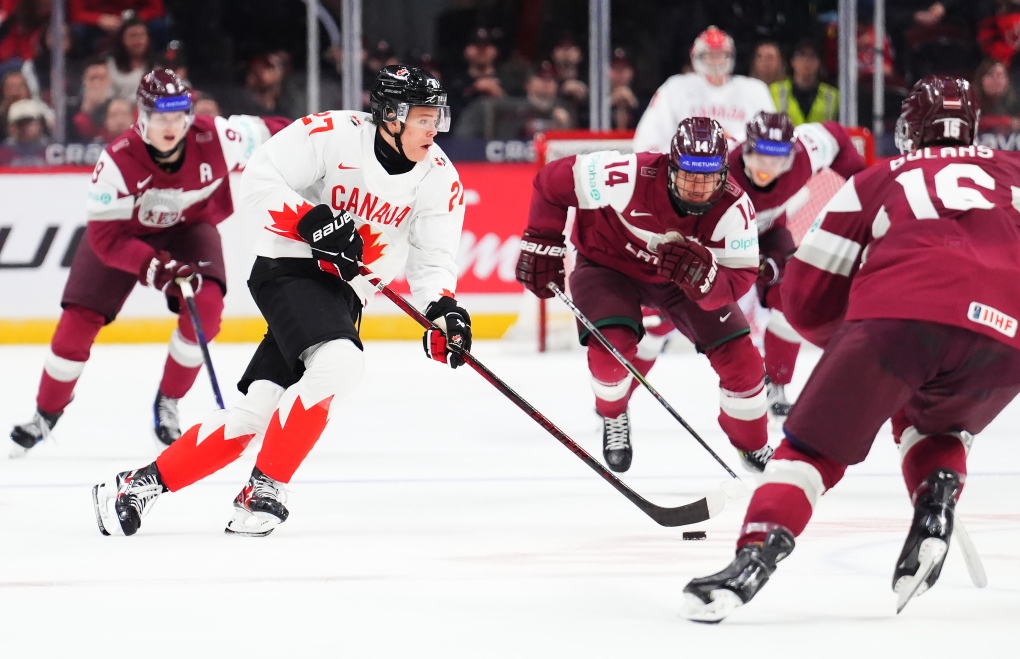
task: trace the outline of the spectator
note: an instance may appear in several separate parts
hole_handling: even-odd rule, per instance
[[[72,31],[76,51],[79,56],[87,56],[109,49],[115,49],[121,39],[120,34],[126,22],[134,20],[145,24],[152,41],[160,48],[167,42],[169,27],[163,0],[67,0],[68,19],[72,26]]]
[[[31,98],[30,90],[25,77],[20,71],[14,70],[6,73],[2,78],[0,84],[0,140],[7,137],[6,131],[8,123],[8,112],[11,106],[18,101]]]
[[[173,40],[167,44],[167,46],[157,64],[158,68],[163,68],[171,70],[187,84],[191,86],[186,54],[182,42],[178,40]]]
[[[40,101],[30,98],[18,100],[10,106],[7,116],[7,127],[8,137],[4,140],[2,149],[0,149],[0,164],[12,166],[32,166],[45,165],[45,151],[48,141],[45,130],[46,108]]]
[[[611,58],[608,76],[610,87],[610,97],[611,119],[612,128],[618,130],[630,130],[635,127],[643,109],[643,105],[631,87],[634,75],[634,70],[626,51],[622,48],[615,48]]]
[[[773,41],[765,41],[759,43],[753,51],[750,70],[750,77],[759,79],[768,85],[783,81],[786,75],[783,56],[779,44]]]
[[[980,128],[985,130],[1009,132],[1020,131],[1020,98],[1011,83],[1008,70],[1003,63],[992,59],[986,59],[979,66],[974,75],[974,88],[976,100],[981,111],[980,120]]]
[[[455,138],[483,137],[489,140],[531,140],[536,133],[549,130],[573,128],[575,123],[569,109],[557,95],[558,86],[553,65],[547,61],[530,75],[525,85],[526,97],[499,97],[478,99],[464,110],[456,127]]]
[[[456,117],[469,105],[478,98],[498,98],[506,95],[496,71],[495,63],[499,55],[499,51],[488,30],[484,28],[477,28],[463,51],[463,62],[462,69],[451,76],[447,87],[452,116]]]
[[[0,0],[0,65],[0,74],[17,68],[34,57],[42,32],[48,26],[51,8],[50,0]]]
[[[839,111],[839,93],[836,88],[820,81],[821,75],[821,63],[817,46],[812,41],[802,41],[796,47],[790,59],[791,77],[770,86],[770,90],[776,105],[777,111],[787,113],[795,126],[804,123],[813,123],[837,120]]]
[[[40,38],[34,57],[23,64],[21,71],[25,76],[33,97],[42,99],[46,103],[51,104],[50,78],[52,65],[52,30],[46,28],[44,38]],[[73,96],[76,91],[73,86],[79,78],[81,70],[77,62],[68,59],[71,43],[68,26],[62,25],[62,43],[65,56],[65,94]]]
[[[985,3],[983,10],[979,16],[977,38],[981,51],[985,56],[1003,63],[1007,68],[1011,67],[1020,41],[1017,36],[1020,32],[1020,0],[993,0]]]
[[[580,124],[588,125],[588,106],[589,90],[580,73],[580,65],[584,58],[584,53],[571,35],[564,35],[552,49],[551,58],[558,82],[558,94],[571,108],[575,116],[580,117]]]
[[[135,105],[123,99],[113,98],[106,104],[105,113],[100,139],[105,143],[109,143],[115,138],[129,128],[135,123]]]
[[[243,90],[234,99],[227,109],[228,114],[235,115],[270,116],[286,116],[292,118],[296,116],[285,100],[283,90],[285,71],[285,63],[277,52],[254,57],[249,61]]]
[[[81,102],[74,115],[72,123],[78,138],[85,141],[91,141],[100,135],[105,118],[106,107],[113,94],[113,88],[107,60],[95,58],[86,65],[82,78]]]
[[[121,24],[113,51],[107,59],[109,71],[113,86],[113,97],[134,102],[138,86],[143,75],[151,70],[154,65],[153,49],[146,24],[138,18],[130,18]]]
[[[213,97],[203,93],[199,93],[194,105],[194,110],[196,115],[214,116],[223,116],[218,103]]]

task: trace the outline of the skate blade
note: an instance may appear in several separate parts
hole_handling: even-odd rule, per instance
[[[899,614],[911,600],[927,591],[928,587],[926,581],[935,568],[943,562],[948,550],[948,543],[944,540],[937,538],[929,538],[922,541],[918,554],[919,566],[917,571],[913,577],[905,576],[899,579],[894,589],[898,596],[896,613]]]
[[[744,603],[735,593],[725,589],[719,589],[711,592],[712,601],[708,603],[703,602],[700,598],[690,593],[684,593],[685,603],[681,616],[694,622],[707,623],[718,623]]]
[[[9,452],[8,457],[11,459],[21,459],[27,456],[29,450],[18,444],[12,441],[12,446]]]
[[[112,519],[108,516],[110,498],[106,493],[106,484],[96,484],[92,490],[92,495],[94,510],[99,531],[105,536],[118,535],[124,535],[120,527],[119,520]]]
[[[259,512],[252,513],[242,508],[235,508],[233,517],[224,529],[225,534],[254,537],[263,537],[269,535],[281,522],[279,518],[271,514]]]

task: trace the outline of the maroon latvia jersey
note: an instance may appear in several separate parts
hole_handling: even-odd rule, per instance
[[[969,329],[1020,349],[1016,326],[1020,311],[1020,191],[1020,153],[996,151],[984,146],[931,146],[901,157],[881,162],[850,179],[822,210],[787,267],[782,292],[785,315],[798,332],[817,345],[824,345],[843,321],[880,318],[924,320]]]
[[[93,172],[87,203],[87,239],[104,265],[135,274],[155,256],[155,250],[144,241],[144,237],[179,225],[201,223],[216,225],[231,215],[233,210],[228,174],[236,168],[243,167],[254,150],[276,132],[290,123],[287,119],[243,116],[221,117],[197,116],[185,135],[183,162],[179,169],[171,173],[160,168],[149,155],[136,124],[116,138],[103,152]]]
[[[836,122],[802,124],[796,127],[797,140],[793,148],[794,158],[791,168],[775,180],[770,186],[763,188],[753,185],[745,172],[742,156],[743,143],[729,153],[730,178],[748,194],[755,208],[759,234],[787,225],[788,216],[794,214],[809,201],[810,193],[805,186],[812,177],[827,166],[845,179],[864,169],[865,164],[844,128]]]
[[[678,214],[671,203],[667,187],[669,178],[668,155],[649,152],[623,155],[613,150],[558,159],[548,164],[536,175],[528,225],[529,235],[562,240],[569,207],[577,208],[571,239],[578,252],[593,261],[640,281],[658,283],[668,281],[658,275],[656,249],[667,231],[675,231],[708,247],[719,265],[715,284],[708,295],[696,302],[704,309],[716,309],[737,300],[751,288],[757,274],[758,248],[754,206],[738,186],[727,181],[722,197],[702,216]]]

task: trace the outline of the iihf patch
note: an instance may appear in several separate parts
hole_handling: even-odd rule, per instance
[[[976,302],[972,302],[969,307],[968,312],[968,320],[991,328],[1000,333],[1011,338],[1015,338],[1018,323],[1016,319],[992,307]]]

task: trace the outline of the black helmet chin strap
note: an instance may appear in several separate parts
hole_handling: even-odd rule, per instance
[[[391,132],[384,121],[381,126],[383,131],[394,139],[395,145],[398,152],[403,158],[408,159],[402,148],[401,137],[406,128],[405,124],[397,119],[397,121],[400,126],[400,130],[396,133]]]

